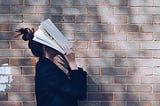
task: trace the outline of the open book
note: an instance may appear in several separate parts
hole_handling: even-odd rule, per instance
[[[64,48],[64,46],[67,46],[68,48],[72,48],[72,45],[67,39],[59,30],[50,19],[46,19],[48,20],[45,20],[41,22],[39,27],[38,30],[34,33],[34,37],[33,40],[40,43],[50,47],[62,53],[63,54],[67,53],[66,52]]]

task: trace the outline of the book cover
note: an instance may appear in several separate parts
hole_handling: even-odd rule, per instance
[[[64,46],[67,46],[68,48],[72,48],[72,45],[67,39],[59,30],[50,19],[48,19],[43,21],[42,21],[38,29],[34,34],[34,36],[33,40],[40,43],[50,47],[62,53],[63,54],[67,53],[66,52],[64,48]]]

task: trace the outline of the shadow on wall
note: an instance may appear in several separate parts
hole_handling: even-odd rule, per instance
[[[135,41],[149,39],[147,35],[147,38],[140,30],[142,26],[135,24],[136,17],[131,17],[136,11],[129,7],[130,5],[128,0],[119,0],[119,2],[112,0],[92,0],[92,4],[90,0],[72,0],[69,2],[62,0],[58,1],[56,0],[52,0],[53,4],[56,1],[55,5],[60,5],[56,8],[48,8],[32,7],[34,13],[38,12],[43,13],[52,14],[43,16],[39,15],[34,15],[31,19],[23,13],[30,13],[29,6],[22,7],[22,11],[16,12],[18,7],[10,7],[13,9],[13,13],[22,16],[23,14],[23,24],[13,25],[11,25],[12,29],[23,26],[32,27],[37,27],[38,23],[49,17],[67,36],[75,45],[78,64],[85,67],[89,75],[88,78],[88,96],[87,101],[79,102],[80,106],[108,106],[112,105],[117,106],[141,106],[139,101],[140,95],[135,94],[134,91],[135,91],[130,84],[136,85],[140,85],[140,76],[138,75],[144,74],[140,72],[142,69],[136,67],[141,63],[137,63],[136,59],[140,58],[143,59],[147,57],[151,57],[150,53],[139,49],[139,44],[136,42],[132,42]],[[33,69],[35,61],[31,59],[26,56],[32,56],[28,50],[24,50],[21,56],[28,59],[21,59],[17,60],[14,65],[20,65],[25,67],[20,67],[25,74],[12,84],[17,83],[24,84],[21,82],[16,82],[21,79],[24,83],[28,83],[31,89],[27,89],[27,85],[22,91],[23,92],[29,91],[33,92],[34,90],[32,89],[34,84],[33,79],[34,74]],[[87,12],[92,16],[84,15],[86,10],[79,10],[75,8],[75,11],[71,11],[74,13],[67,13],[67,9],[69,9],[74,5],[84,5],[89,6]],[[13,49],[26,49],[27,47],[23,45],[22,41],[17,41],[16,43],[11,41],[11,45]],[[28,97],[23,97],[22,94],[17,94],[17,99],[13,97],[13,100],[32,100]],[[65,11],[68,16],[63,16],[64,12],[60,7],[62,2],[67,2],[63,5],[68,6]],[[142,86],[136,86],[140,90],[137,92],[143,92],[140,87]],[[34,24],[24,24],[28,22],[37,22]],[[26,63],[28,61],[34,61],[32,65],[30,62]],[[146,23],[150,19],[146,17]],[[147,72],[148,76],[153,73]],[[123,6],[118,8],[117,6]],[[74,15],[76,14],[78,10],[78,14]],[[27,67],[31,65],[28,69]],[[28,70],[32,70],[31,72]]]

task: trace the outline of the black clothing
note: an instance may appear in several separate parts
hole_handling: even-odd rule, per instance
[[[78,98],[80,100],[84,100],[86,97],[86,81],[87,73],[81,69],[69,71],[69,77],[55,64],[50,60],[44,57],[42,58],[40,58],[36,65],[36,69],[35,84],[35,90],[36,94],[37,106],[78,106],[77,102]]]

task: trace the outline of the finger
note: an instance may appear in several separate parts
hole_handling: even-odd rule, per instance
[[[65,45],[64,44],[64,48],[65,50],[67,55],[73,52],[72,50]]]

